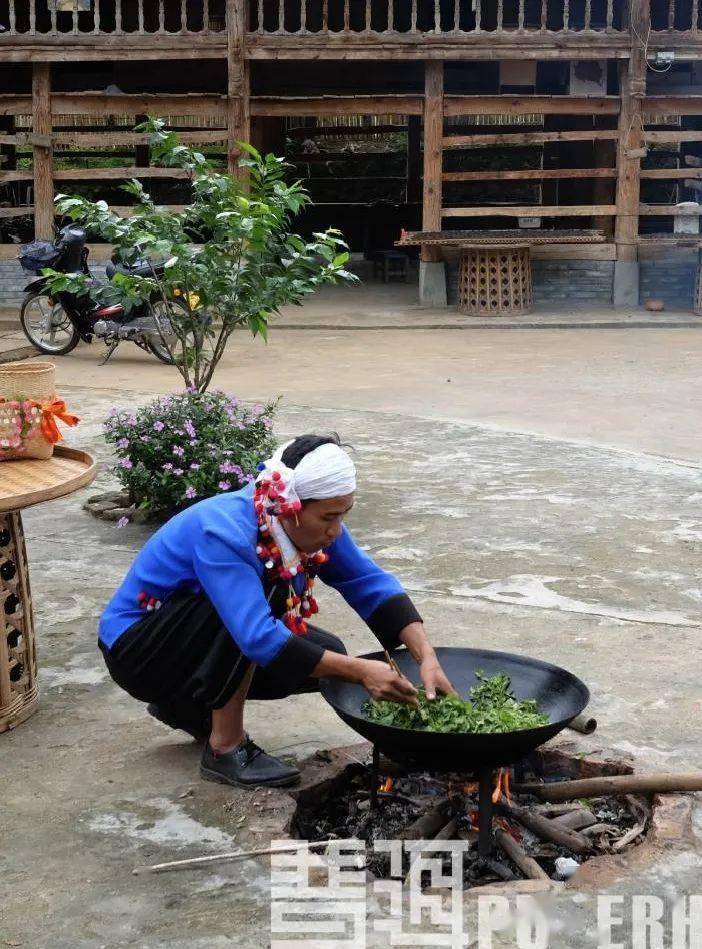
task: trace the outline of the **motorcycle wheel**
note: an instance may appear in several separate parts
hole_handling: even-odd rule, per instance
[[[62,355],[70,353],[77,345],[80,340],[80,334],[59,302],[50,305],[47,294],[38,293],[27,296],[22,304],[20,312],[20,322],[24,333],[28,340],[39,352],[49,355]]]
[[[174,359],[168,346],[164,344],[160,334],[157,333],[150,336],[147,343],[148,347],[152,354],[162,362],[169,365],[174,365]],[[171,308],[180,308],[189,313],[187,304],[177,299],[169,301],[169,307],[162,301],[157,301],[153,304],[153,308],[158,310],[159,317],[166,324],[170,315]],[[173,334],[172,341],[172,345],[178,345],[177,337]],[[188,342],[192,343],[191,338]],[[190,333],[187,337],[191,337]]]

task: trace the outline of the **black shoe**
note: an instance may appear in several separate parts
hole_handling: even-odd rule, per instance
[[[179,718],[177,715],[166,709],[153,703],[149,703],[146,709],[149,714],[156,719],[174,730],[182,730],[198,741],[206,741],[209,737],[211,729],[211,717],[209,713],[200,720],[188,720]]]
[[[226,784],[243,787],[254,787],[258,786],[277,787],[287,786],[297,782],[300,777],[300,771],[265,752],[249,738],[247,733],[245,740],[232,751],[217,755],[211,748],[208,742],[204,748],[200,768],[200,774],[204,779]]]

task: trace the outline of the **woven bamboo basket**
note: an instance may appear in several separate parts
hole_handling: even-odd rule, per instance
[[[25,545],[19,513],[0,514],[0,733],[15,727],[32,714],[38,702],[37,669],[29,576]]]
[[[17,362],[0,365],[0,403],[4,400],[9,401],[31,399],[37,402],[51,401],[55,395],[55,366],[51,362],[39,362]],[[24,441],[21,449],[0,449],[0,461],[24,458],[47,459],[53,455],[53,445],[46,441],[38,429],[32,432]],[[0,404],[0,413],[4,412]],[[6,407],[5,414],[10,411]]]
[[[474,316],[511,316],[529,313],[532,303],[532,279],[529,247],[525,245],[511,245],[500,247],[487,247],[479,246],[463,249],[459,266],[458,295],[458,308],[460,312]]]
[[[37,401],[45,401],[51,399],[55,394],[55,367],[53,363],[40,361],[36,362],[29,361],[0,364],[0,399],[10,400],[31,398]]]
[[[696,315],[702,316],[702,251],[699,251],[696,272],[694,294],[693,310]]]

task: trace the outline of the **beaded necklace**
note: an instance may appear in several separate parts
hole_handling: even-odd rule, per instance
[[[302,506],[300,500],[286,501],[282,493],[286,485],[278,471],[272,473],[271,479],[263,479],[257,483],[254,495],[254,504],[257,516],[259,532],[259,541],[256,548],[257,555],[263,561],[265,574],[270,583],[283,582],[288,584],[287,609],[281,619],[294,635],[305,635],[308,630],[307,619],[318,612],[318,604],[312,592],[317,571],[330,557],[321,550],[311,554],[297,551],[299,562],[286,567],[281,551],[272,534],[272,516],[269,509],[275,508],[279,515],[296,516]],[[292,578],[304,574],[304,586],[301,594],[296,593]]]

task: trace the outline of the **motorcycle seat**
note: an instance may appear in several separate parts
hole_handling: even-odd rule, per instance
[[[109,261],[106,266],[106,275],[108,279],[112,279],[116,273],[121,273],[127,275],[148,277],[153,275],[154,271],[158,277],[162,274],[164,270],[163,265],[154,265],[152,273],[152,265],[147,260],[138,260],[132,265],[126,265],[120,262]]]

